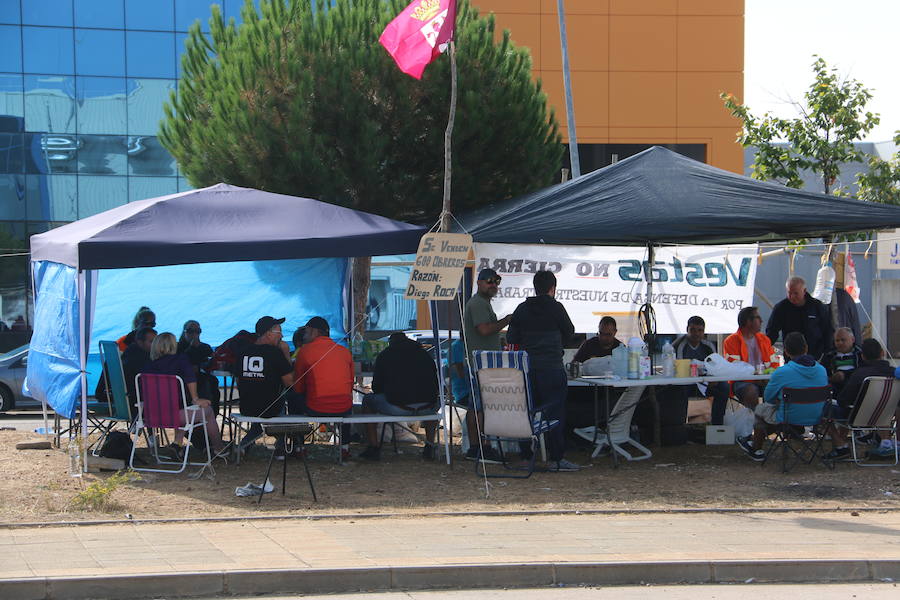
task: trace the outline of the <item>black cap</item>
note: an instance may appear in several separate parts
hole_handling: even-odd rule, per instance
[[[285,322],[286,318],[276,319],[270,316],[264,316],[258,320],[255,327],[256,336],[262,336],[276,325],[279,325]]]
[[[478,275],[477,280],[487,280],[495,277],[499,277],[498,273],[494,270],[490,268],[485,268],[480,271]]]
[[[306,323],[306,327],[309,327],[317,329],[327,335],[330,333],[330,328],[328,322],[323,318],[319,316],[314,316]]]

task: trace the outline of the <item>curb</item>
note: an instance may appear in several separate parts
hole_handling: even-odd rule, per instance
[[[900,507],[895,506],[873,507],[741,507],[614,509],[508,510],[496,511],[450,512],[438,511],[406,513],[338,513],[334,514],[318,513],[303,515],[297,514],[249,515],[210,517],[158,518],[131,518],[96,520],[19,522],[0,522],[0,530],[36,528],[97,526],[131,524],[160,524],[209,523],[243,521],[268,521],[291,520],[322,521],[335,520],[442,518],[451,517],[467,518],[476,517],[563,516],[590,516],[599,515],[634,516],[662,514],[678,515],[687,514],[771,514],[798,513],[887,513],[900,512]]]
[[[559,563],[555,562],[525,563],[469,564],[433,566],[324,569],[248,570],[168,573],[82,577],[42,577],[19,579],[0,579],[0,596],[6,600],[36,600],[105,598],[132,599],[155,597],[206,597],[235,595],[348,593],[370,591],[505,588],[593,585],[667,585],[686,584],[878,582],[900,580],[900,559],[866,560],[862,559],[804,560],[777,560]]]

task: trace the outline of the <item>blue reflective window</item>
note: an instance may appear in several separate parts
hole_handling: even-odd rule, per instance
[[[23,78],[21,74],[0,74],[0,131],[19,132],[24,131],[24,105]]]
[[[129,178],[129,202],[168,195],[177,193],[177,178],[173,177],[137,177],[133,176]]]
[[[180,192],[189,191],[195,189],[190,183],[187,178],[183,177],[178,177],[178,191]]]
[[[73,134],[51,133],[42,133],[40,134],[30,134],[39,144],[43,166],[39,171],[54,174],[67,173],[76,174],[78,165],[77,160],[78,152],[82,144],[80,137]]]
[[[86,135],[79,136],[81,144],[78,153],[78,173],[83,174],[114,175],[125,175],[127,167],[126,148],[126,136]]]
[[[49,26],[72,26],[73,10],[72,0],[24,0],[22,3],[22,21],[24,24]]]
[[[125,134],[127,125],[126,84],[125,78],[99,77],[76,77],[78,133],[86,134]]]
[[[21,24],[20,2],[17,0],[0,0],[0,23],[17,24]]]
[[[149,136],[128,136],[128,171],[130,175],[155,176],[177,176],[176,164],[172,156],[162,147],[157,138]]]
[[[212,13],[211,4],[218,4],[221,10],[222,0],[175,0],[176,31],[186,32],[194,22],[199,19],[202,32],[210,32],[209,19]]]
[[[77,219],[77,176],[73,175],[26,175],[28,219],[36,220],[72,221]]]
[[[76,73],[80,75],[125,76],[125,39],[124,32],[120,30],[116,31],[89,29],[75,29],[75,49]]]
[[[126,24],[127,29],[174,31],[174,0],[126,0],[125,8]]]
[[[22,220],[26,218],[26,197],[25,176],[21,174],[0,174],[0,220]]]
[[[127,31],[127,74],[131,77],[148,77],[175,78],[175,41],[173,33],[144,32]]]
[[[17,26],[5,25],[0,25],[0,71],[13,72],[22,72],[22,51],[21,28]]]
[[[155,79],[129,79],[127,100],[128,112],[128,126],[127,130],[130,135],[153,136],[157,135],[160,121],[164,119],[163,104],[168,101],[170,92],[175,89],[175,80]]]
[[[84,218],[127,203],[128,197],[127,177],[113,176],[103,176],[81,175],[78,179],[78,218]]]
[[[124,29],[124,0],[75,0],[74,9],[75,27],[108,28]]]
[[[69,28],[23,27],[24,46],[27,50],[24,56],[24,69],[26,73],[68,74],[74,73],[73,30]]]
[[[0,173],[8,174],[17,173],[24,173],[24,135],[21,133],[0,133]]]
[[[70,77],[46,75],[26,75],[24,79],[25,97],[25,131],[42,132],[75,133],[76,120],[74,78]]]

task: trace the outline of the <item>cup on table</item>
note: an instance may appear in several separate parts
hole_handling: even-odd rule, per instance
[[[691,359],[676,359],[675,362],[675,373],[676,377],[689,377],[690,373]]]

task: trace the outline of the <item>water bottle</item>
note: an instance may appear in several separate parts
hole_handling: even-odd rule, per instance
[[[673,347],[669,341],[666,341],[662,349],[663,376],[671,378],[675,376],[675,352]]]
[[[78,439],[70,436],[67,448],[67,453],[69,457],[70,465],[70,477],[82,477],[82,464],[80,452],[80,444]]]
[[[812,296],[824,304],[830,304],[831,302],[836,277],[836,273],[830,261],[825,263],[819,270],[816,277],[816,284]]]
[[[632,337],[628,343],[628,355],[627,378],[630,379],[640,379],[640,366],[642,351],[644,344],[638,337]]]

